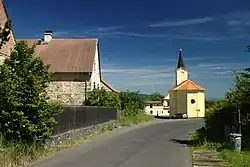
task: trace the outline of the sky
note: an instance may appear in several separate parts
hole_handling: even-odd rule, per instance
[[[74,0],[51,0],[34,1],[33,0],[4,0],[9,16],[13,23],[13,27],[16,38],[41,38],[45,29],[49,29],[53,30],[53,38],[90,37],[94,37],[99,39],[100,47],[100,54],[102,73],[103,77],[116,88],[122,91],[126,90],[135,91],[139,90],[142,93],[146,93],[159,92],[166,95],[168,91],[175,84],[175,70],[180,47],[183,49],[184,64],[188,69],[189,73],[189,77],[199,85],[206,88],[206,98],[223,98],[226,92],[233,86],[234,80],[233,71],[250,66],[250,54],[246,50],[246,45],[250,43],[250,0],[212,0],[206,1],[202,0],[177,0],[173,1],[167,0],[99,0],[92,1]]]

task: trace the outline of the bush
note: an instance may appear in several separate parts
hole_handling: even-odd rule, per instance
[[[94,89],[93,91],[89,92],[88,92],[86,101],[83,103],[86,105],[93,106],[97,106],[114,107],[121,110],[120,115],[120,122],[122,125],[137,124],[139,123],[137,122],[146,122],[153,119],[153,117],[147,116],[144,114],[144,110],[145,104],[143,98],[139,93],[140,92],[133,92],[125,91],[127,92],[122,92],[119,94],[113,92],[109,92],[104,89]]]
[[[41,59],[34,57],[34,51],[35,47],[29,48],[26,42],[23,41],[16,44],[13,52],[11,53],[10,58],[6,59],[0,67],[0,118],[1,126],[0,130],[5,140],[9,141],[27,143],[42,142],[51,135],[53,126],[56,122],[54,117],[62,111],[59,108],[60,104],[56,102],[49,103],[47,98],[46,89],[51,80],[51,75],[48,71],[49,66],[44,65]]]
[[[92,106],[99,106],[112,107],[120,109],[121,107],[121,102],[118,94],[114,92],[110,92],[105,90],[106,89],[94,89],[94,90],[87,93],[87,98],[84,103],[85,105]]]
[[[211,141],[221,141],[225,140],[225,127],[231,127],[235,122],[235,111],[236,111],[234,107],[226,101],[222,101],[224,100],[220,101],[217,101],[213,103],[210,107],[211,108],[206,109],[205,118],[205,122],[207,134],[206,138]]]
[[[124,115],[132,117],[144,112],[145,105],[144,101],[142,97],[139,93],[140,92],[133,92],[125,91],[127,92],[122,92],[120,93],[121,105],[121,109]]]

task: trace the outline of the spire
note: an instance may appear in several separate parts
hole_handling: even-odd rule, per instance
[[[185,68],[183,59],[182,54],[182,49],[180,49],[178,61],[177,68]]]

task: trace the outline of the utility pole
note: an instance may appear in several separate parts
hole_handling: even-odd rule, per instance
[[[241,134],[241,115],[240,104],[242,103],[239,103],[238,106],[238,125],[239,129],[238,130],[239,134]]]

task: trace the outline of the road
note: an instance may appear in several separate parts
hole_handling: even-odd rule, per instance
[[[89,142],[64,152],[59,153],[51,158],[32,165],[32,167],[191,167],[191,155],[189,149],[181,141],[185,140],[189,133],[199,128],[203,124],[203,120],[157,120],[150,123],[135,127],[121,128],[116,129],[112,132],[109,132],[102,135]],[[176,142],[177,139],[180,142]]]

